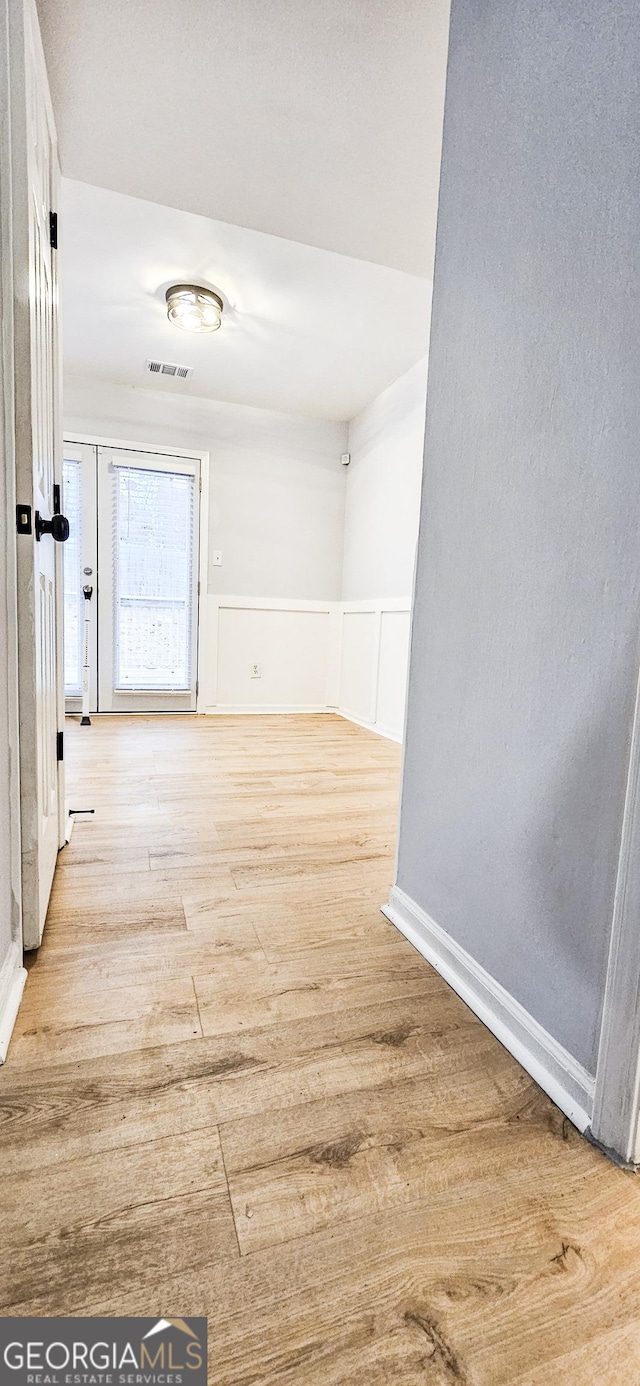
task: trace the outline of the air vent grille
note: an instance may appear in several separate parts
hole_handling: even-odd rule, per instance
[[[178,364],[148,359],[145,363],[145,370],[149,373],[155,376],[160,376],[183,380],[191,379],[194,368]]]

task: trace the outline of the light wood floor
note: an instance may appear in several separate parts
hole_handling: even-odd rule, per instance
[[[1,1314],[207,1314],[212,1381],[217,1386],[380,1386],[546,1386],[557,1383],[640,1384],[640,1184],[587,1145],[522,1070],[379,912],[392,878],[399,763],[398,747],[333,716],[211,719],[105,718],[67,735],[71,807],[95,807],[95,818],[79,821],[60,859],[43,946],[33,962],[7,1065],[0,1073]]]

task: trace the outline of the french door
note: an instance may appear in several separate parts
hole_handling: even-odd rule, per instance
[[[90,710],[103,712],[196,711],[197,668],[200,466],[199,460],[94,444],[64,443],[64,499],[72,533],[65,552],[64,595],[65,691],[68,711],[80,709],[84,666],[88,659],[90,682]]]

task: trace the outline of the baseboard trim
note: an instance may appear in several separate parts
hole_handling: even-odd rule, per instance
[[[204,707],[204,715],[271,715],[333,713],[336,710],[325,705],[271,704],[248,705],[244,704],[217,704]]]
[[[396,729],[388,727],[383,724],[369,722],[342,708],[333,709],[344,719],[397,743],[402,744],[403,738],[402,732]]]
[[[22,966],[21,953],[18,944],[13,942],[0,972],[0,1065],[4,1064],[27,977],[27,970]]]
[[[311,705],[289,704],[261,704],[257,705],[235,704],[218,704],[205,706],[204,715],[262,715],[317,714],[324,713],[338,716],[394,742],[401,744],[403,739],[401,732],[381,724],[373,724],[341,708],[325,704]]]
[[[392,888],[389,904],[383,907],[383,913],[444,978],[581,1132],[589,1126],[593,1107],[595,1080],[482,966],[397,886]]]

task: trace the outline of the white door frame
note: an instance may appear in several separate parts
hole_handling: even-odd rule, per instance
[[[623,817],[595,1086],[594,1103],[590,1134],[603,1149],[625,1164],[640,1165],[640,677],[637,686]]]
[[[116,439],[69,430],[64,432],[64,443],[83,444],[97,447],[106,447],[123,450],[198,461],[200,465],[198,584],[196,659],[196,714],[204,714],[206,699],[202,675],[205,654],[204,645],[205,596],[207,591],[208,573],[210,459],[209,451],[172,447],[162,444],[143,444],[139,441]]]
[[[8,1],[0,0],[0,552],[5,558],[0,575],[0,634],[6,639],[6,656],[2,670],[2,699],[6,712],[0,731],[7,741],[8,755],[0,789],[4,802],[4,816],[8,821],[9,839],[5,856],[9,870],[10,919],[2,930],[10,935],[9,946],[0,961],[0,1064],[4,1061],[27,974],[22,965],[22,884],[19,736],[16,496],[14,413],[13,301],[13,216],[11,186],[11,138],[9,70]]]
[[[35,509],[34,486],[33,342],[32,227],[32,96],[35,88],[44,109],[51,149],[51,183],[48,200],[50,213],[57,212],[60,179],[54,121],[35,0],[8,0],[10,85],[11,99],[10,126],[13,209],[12,219],[15,467],[17,501]],[[22,930],[25,947],[34,949],[40,943],[47,901],[45,895],[50,865],[52,880],[56,861],[43,860],[40,790],[44,732],[39,723],[39,636],[36,623],[33,539],[20,535],[17,546],[17,601],[19,628],[18,666],[22,867]],[[64,762],[52,740],[60,734],[63,691],[61,603],[58,591],[53,618],[55,653],[55,700],[46,753],[55,758],[50,799],[55,799],[54,841],[46,847],[58,851],[66,839],[64,804]],[[58,298],[58,250],[52,250],[51,277],[54,312],[54,336],[51,366],[53,483],[61,484],[61,385]],[[54,581],[59,586],[62,568],[58,545],[51,538]]]

